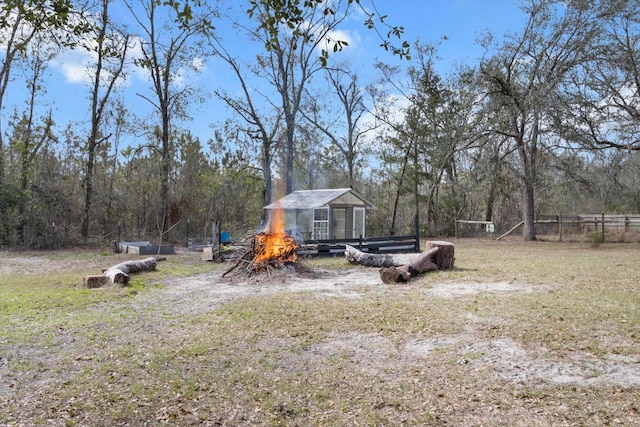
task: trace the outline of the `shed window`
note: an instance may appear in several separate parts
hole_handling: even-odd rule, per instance
[[[329,208],[319,208],[314,210],[313,233],[313,239],[329,239]]]

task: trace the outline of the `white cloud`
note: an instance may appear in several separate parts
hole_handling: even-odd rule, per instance
[[[59,71],[67,83],[74,84],[89,85],[93,84],[97,55],[96,51],[97,43],[95,40],[87,39],[82,42],[83,47],[77,46],[73,49],[63,49],[51,62],[51,66]],[[121,79],[118,83],[118,87],[128,86],[131,82],[131,77],[144,81],[149,81],[148,72],[133,64],[133,62],[142,57],[140,46],[138,41],[129,39],[130,47],[127,52],[126,66],[123,73],[129,78]],[[102,74],[106,82],[111,78],[109,62],[115,67],[118,67],[119,58],[103,58],[103,65]],[[124,42],[121,38],[120,42]]]
[[[191,64],[191,68],[196,72],[202,72],[206,70],[206,65],[202,57],[197,57],[192,59]]]
[[[127,53],[127,66],[125,70],[127,77],[127,86],[135,84],[135,81],[150,83],[151,79],[148,69],[143,67],[134,65],[135,61],[145,58],[142,51],[142,42],[140,38],[136,37],[130,40],[130,47]],[[204,59],[200,57],[194,57],[187,65],[179,68],[174,72],[171,78],[172,84],[178,87],[183,87],[193,81],[192,77],[193,73],[200,73],[207,70],[207,65]]]
[[[94,56],[91,52],[79,49],[73,50],[65,50],[54,59],[51,64],[54,68],[58,69],[62,74],[66,82],[74,84],[90,84],[92,79],[91,64],[95,63]]]
[[[144,56],[142,50],[142,39],[136,36],[132,36],[129,41],[130,45],[127,54],[128,59],[127,62],[128,65],[125,71],[128,78],[127,79],[128,84],[131,84],[133,79],[144,82],[149,82],[150,78],[148,70],[142,67],[134,65],[134,61],[143,59]]]
[[[205,70],[206,66],[204,60],[198,57],[193,59],[192,59],[190,63],[185,66],[180,67],[175,71],[171,77],[171,83],[178,88],[184,88],[188,86],[193,86],[196,79],[195,75]]]
[[[328,32],[324,40],[321,44],[321,48],[330,53],[329,54],[333,53],[335,47],[339,42],[347,44],[342,46],[343,50],[346,50],[350,48],[354,48],[359,38],[357,34],[353,34],[350,32],[342,30],[335,30]]]

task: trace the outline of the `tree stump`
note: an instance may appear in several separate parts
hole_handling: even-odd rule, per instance
[[[203,261],[214,261],[214,254],[213,247],[209,246],[203,248],[202,257],[201,257]]]
[[[412,272],[407,269],[405,270],[400,267],[390,266],[392,267],[385,267],[380,269],[379,272],[381,280],[386,284],[395,283],[408,282],[412,277]]]
[[[454,259],[455,261],[454,252],[454,246],[452,243],[444,241],[427,241],[425,250],[429,250],[437,246],[438,250],[433,260],[440,268],[444,270],[451,269],[454,267]]]

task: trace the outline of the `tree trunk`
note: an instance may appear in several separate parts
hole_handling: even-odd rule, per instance
[[[262,132],[263,135],[262,140],[262,170],[264,182],[263,199],[263,206],[269,205],[272,201],[272,175],[271,164],[272,160],[271,155],[271,147],[272,145],[271,140],[266,134],[266,132]],[[263,219],[266,220],[266,215],[263,211]]]
[[[351,263],[359,264],[364,266],[373,267],[386,267],[406,265],[417,261],[424,256],[424,252],[416,254],[387,254],[365,253],[349,245],[346,245],[345,254],[346,259]]]
[[[353,263],[357,263],[361,265],[375,267],[382,267],[380,271],[380,276],[384,283],[389,283],[406,282],[412,277],[422,273],[444,269],[449,269],[453,268],[454,262],[454,245],[448,242],[440,241],[430,241],[426,243],[427,250],[418,254],[371,254],[362,252],[351,246],[346,245],[345,255],[348,261]]]
[[[440,268],[433,260],[433,258],[438,251],[438,248],[433,248],[430,250],[422,253],[423,256],[406,265],[386,267],[380,269],[379,273],[383,282],[388,284],[393,283],[406,282],[419,274],[427,272],[440,270]]]
[[[287,125],[285,151],[285,195],[290,194],[294,189],[294,165],[293,167],[294,159],[294,135],[293,128],[294,130],[293,118],[287,117],[286,121]]]
[[[108,277],[113,284],[119,283],[125,285],[129,283],[129,274],[131,274],[143,271],[150,271],[155,270],[158,261],[153,256],[145,259],[136,261],[126,261],[109,268],[104,272],[104,276]]]
[[[93,194],[93,175],[95,160],[95,150],[96,146],[95,141],[95,136],[92,131],[88,144],[87,151],[88,156],[87,160],[83,185],[85,195],[83,217],[81,227],[81,236],[86,239],[89,234],[89,228],[91,205]]]
[[[403,164],[397,189],[395,197],[391,223],[390,230],[390,235],[394,237],[396,230],[396,221],[399,202],[400,197],[404,183],[411,147],[409,143],[409,147],[406,152],[403,160]]]
[[[171,154],[170,127],[169,120],[170,122],[169,108],[168,104],[162,108],[162,134],[161,139],[162,143],[161,158],[161,207],[162,211],[161,215],[160,232],[160,240],[164,239],[164,233],[169,229],[171,225],[169,222],[169,200],[170,166],[172,159]]]

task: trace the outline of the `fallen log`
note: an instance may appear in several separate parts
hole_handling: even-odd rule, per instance
[[[414,262],[422,256],[422,253],[415,254],[388,254],[366,253],[361,251],[350,245],[345,245],[345,257],[349,262],[371,267],[386,267],[406,265]]]
[[[416,259],[408,264],[397,266],[385,267],[380,270],[380,276],[384,283],[393,283],[406,282],[419,274],[432,271],[436,271],[440,269],[439,265],[434,262],[433,259],[439,250],[438,246],[421,253],[421,257]]]
[[[453,268],[454,260],[454,245],[448,242],[440,241],[429,241],[426,246],[427,250],[418,254],[381,254],[365,253],[351,246],[347,245],[345,251],[345,257],[349,262],[372,267],[382,267],[380,271],[380,277],[384,283],[392,283],[405,282],[422,273],[444,269],[448,269]]]
[[[117,283],[125,285],[129,283],[129,274],[132,274],[143,271],[151,271],[155,269],[158,261],[153,256],[142,260],[122,262],[109,268],[104,272],[104,276],[108,277],[113,285]]]

